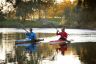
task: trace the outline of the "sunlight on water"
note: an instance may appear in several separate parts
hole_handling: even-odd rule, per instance
[[[67,50],[66,50],[64,55],[62,55],[60,51],[56,54],[55,55],[55,59],[53,60],[44,60],[40,63],[43,64],[82,64],[80,60],[78,55],[77,54],[76,50],[73,48],[69,46]]]
[[[6,49],[4,45],[3,47],[4,44],[5,45],[5,43],[2,43],[2,46],[1,46],[0,49],[0,60],[5,60],[6,56],[6,54],[5,49]],[[6,41],[4,40],[1,41],[4,42]],[[3,39],[3,38],[2,37],[2,39]]]
[[[46,43],[53,40],[58,40],[60,36],[54,36],[52,37],[48,37],[42,38],[45,40],[40,42],[42,42]]]
[[[6,59],[6,55],[9,53],[13,53],[14,52],[14,48],[13,48],[15,40],[14,41],[15,37],[14,34],[16,33],[7,33],[9,32],[5,33],[6,32],[2,33],[2,36],[0,49],[0,60],[5,60]],[[4,31],[5,31],[5,30],[4,29]]]
[[[66,64],[81,64],[80,60],[79,59],[79,58],[72,54],[61,56],[63,55],[58,54],[57,59],[55,62],[55,64],[63,64],[61,63]]]
[[[66,64],[81,64],[81,60],[80,62],[79,57],[71,53],[69,54],[64,55],[64,56],[60,54],[62,53],[59,53],[55,56],[55,60],[51,61],[47,60],[43,60],[41,64],[63,64],[61,63]]]
[[[6,57],[4,56],[6,56],[4,48],[2,51],[0,48],[0,60],[5,60]]]
[[[86,34],[95,33],[96,35],[96,30],[92,30],[82,29],[65,29],[65,31],[69,34]],[[57,29],[60,31],[62,29],[60,28],[55,29],[57,28],[33,28],[33,31],[37,33],[39,32],[40,33],[56,33]],[[21,32],[27,32],[23,29],[21,28],[17,29],[19,28],[9,28],[11,29],[7,28],[0,28],[0,32],[6,33],[9,32],[19,32],[23,33]],[[29,30],[27,27],[26,30]]]

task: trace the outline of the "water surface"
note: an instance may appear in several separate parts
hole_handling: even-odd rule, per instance
[[[95,47],[96,43],[95,45],[96,39],[96,30],[89,30],[85,29],[87,30],[79,29],[66,29],[66,31],[69,35],[68,36],[68,40],[72,40],[72,41],[67,50],[68,51],[66,51],[64,56],[61,55],[60,52],[58,54],[51,51],[54,51],[56,47],[57,47],[59,46],[54,46],[50,45],[47,43],[45,42],[48,42],[50,40],[56,40],[60,37],[59,36],[55,36],[56,29],[52,28],[33,28],[33,31],[36,32],[37,38],[44,38],[44,39],[43,43],[39,45],[39,50],[42,50],[37,52],[36,54],[40,53],[39,54],[38,58],[42,58],[42,56],[45,57],[42,61],[41,63],[43,64],[44,63],[49,63],[50,61],[50,64],[59,64],[61,62],[69,64],[84,64],[82,63],[87,64],[96,64],[96,55],[95,57],[96,51],[95,53],[96,49]],[[25,34],[27,32],[22,29],[12,28],[0,28],[0,61],[3,60],[7,61],[6,60],[7,57],[8,59],[8,53],[10,57],[10,54],[12,58],[16,58],[15,53],[16,55],[15,49],[16,51],[15,46],[15,40],[22,39],[24,39],[26,37]],[[53,58],[49,58],[50,57],[54,56],[55,54],[55,59],[52,61],[49,60]],[[22,48],[19,47],[18,49],[20,50],[21,49],[22,51]],[[47,58],[48,58],[50,59],[45,60],[43,60]],[[19,52],[21,53],[24,51]],[[60,28],[57,29],[60,30]],[[69,61],[70,58],[70,63]]]

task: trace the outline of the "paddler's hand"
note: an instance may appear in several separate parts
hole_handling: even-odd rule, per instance
[[[57,30],[56,35],[58,35],[59,31],[60,30]]]
[[[59,32],[59,30],[56,31]]]
[[[26,33],[27,36],[30,36],[30,33]]]

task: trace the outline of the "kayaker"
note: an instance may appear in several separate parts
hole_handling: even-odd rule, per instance
[[[64,55],[64,53],[67,49],[67,42],[66,44],[68,34],[67,33],[66,31],[65,33],[65,27],[61,29],[61,32],[58,31],[60,30],[57,30],[56,35],[60,35],[59,41],[60,40],[66,41],[63,43],[58,45],[61,47],[56,49],[58,53],[58,50],[60,50],[62,55]]]
[[[57,30],[56,35],[60,35],[60,36],[59,40],[63,40],[66,41],[67,40],[67,36],[68,36],[67,32],[65,32],[65,28],[62,28],[60,33],[59,30]]]
[[[26,35],[26,39],[32,40],[36,40],[36,33],[34,33],[32,28],[29,29],[30,32],[27,32]]]
[[[34,33],[32,28],[31,27],[29,31],[31,32],[27,32],[26,35],[26,39],[30,40],[35,43],[41,41],[45,40],[43,39],[37,39],[36,34],[37,33]]]
[[[36,33],[34,33],[32,28],[30,28],[30,32],[26,33],[26,39],[33,41],[30,43],[32,44],[27,47],[26,48],[27,51],[31,52],[36,51],[36,41],[35,43],[36,37]]]

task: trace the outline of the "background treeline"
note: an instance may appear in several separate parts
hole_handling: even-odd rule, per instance
[[[8,24],[10,21],[10,23],[13,22],[21,21],[23,23],[24,21],[26,25],[26,22],[28,25],[29,23],[31,27],[31,23],[32,24],[36,23],[39,24],[34,26],[32,25],[32,27],[50,27],[47,25],[42,25],[42,23],[49,21],[53,22],[54,24],[54,22],[58,24],[57,26],[59,27],[64,26],[72,28],[95,28],[96,26],[95,17],[96,19],[96,3],[95,5],[96,1],[94,0],[72,0],[74,1],[68,0],[64,0],[63,2],[59,3],[55,0],[7,0],[6,3],[10,3],[11,4],[6,12],[4,14],[4,10],[2,13],[2,11],[5,5],[2,4],[2,6],[0,6],[0,25],[1,23],[0,27],[14,27],[13,25],[17,25],[13,23],[14,24],[8,25],[7,26],[3,23],[5,23],[4,21],[6,20],[7,23],[8,20],[8,23],[5,24]],[[13,10],[10,10],[11,9]]]

